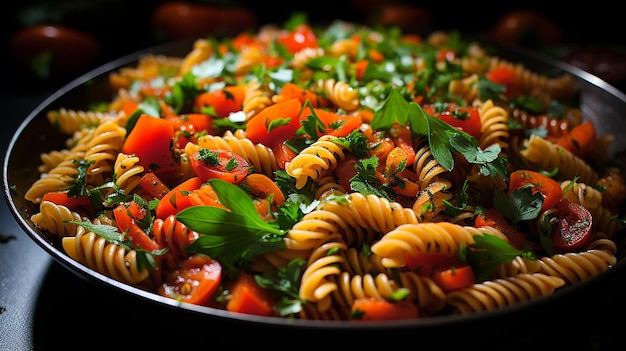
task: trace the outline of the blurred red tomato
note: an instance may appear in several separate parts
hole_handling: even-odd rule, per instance
[[[71,27],[59,25],[38,24],[19,29],[12,34],[10,40],[10,51],[13,59],[19,69],[24,69],[42,79],[80,73],[88,68],[99,59],[101,51],[101,44],[98,38],[84,31]]]
[[[542,14],[532,10],[522,9],[516,9],[506,13],[499,18],[491,30],[493,40],[510,45],[537,46],[537,45],[558,44],[563,38],[563,34],[562,30],[558,24]]]
[[[430,28],[431,22],[431,13],[425,8],[418,5],[398,3],[382,4],[376,11],[377,13],[373,18],[373,24],[387,26],[397,26],[406,31],[426,30]]]
[[[217,33],[235,34],[245,30],[255,28],[258,23],[258,19],[255,13],[247,8],[239,6],[224,6],[204,4],[182,1],[172,1],[162,3],[155,8],[151,15],[151,24],[159,39],[166,41],[171,40],[176,40],[188,38],[195,38]]]

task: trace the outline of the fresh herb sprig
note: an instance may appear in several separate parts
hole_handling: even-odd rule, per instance
[[[300,281],[307,264],[306,260],[302,258],[295,258],[289,262],[286,266],[264,272],[262,275],[255,275],[256,282],[262,287],[270,290],[278,296],[279,300],[275,307],[281,316],[295,315],[301,311],[304,301],[300,298],[299,293]]]
[[[473,235],[474,243],[468,245],[462,243],[457,254],[461,260],[471,266],[475,275],[476,281],[481,282],[491,278],[499,265],[509,263],[518,256],[529,259],[536,259],[535,254],[531,251],[525,251],[516,249],[505,240],[501,239],[496,236],[486,233],[482,235]]]
[[[450,170],[454,169],[454,159],[452,151],[462,154],[468,162],[478,165],[481,175],[506,178],[506,159],[499,155],[501,150],[499,145],[495,144],[483,150],[475,138],[435,117],[428,114],[416,103],[406,101],[397,90],[392,89],[384,103],[375,113],[371,123],[372,128],[376,130],[389,130],[394,124],[409,125],[413,136],[424,136],[428,138],[429,146],[434,157],[444,169]]]
[[[279,228],[276,224],[263,220],[258,214],[249,195],[240,187],[222,180],[214,178],[206,181],[212,186],[220,201],[227,209],[211,206],[194,206],[186,208],[177,214],[176,218],[191,229],[201,234],[199,238],[187,247],[186,251],[190,253],[202,253],[217,259],[228,269],[237,270],[246,268],[253,259],[259,255],[284,249],[286,245],[283,238],[287,231]]]

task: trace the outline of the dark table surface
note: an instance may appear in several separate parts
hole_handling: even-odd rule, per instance
[[[179,348],[192,348],[201,345],[208,349],[215,347],[257,346],[288,348],[299,348],[304,345],[326,347],[356,347],[388,343],[390,347],[414,344],[416,348],[427,346],[452,347],[465,347],[476,346],[482,349],[507,350],[551,349],[594,350],[625,349],[622,318],[626,315],[626,273],[623,269],[554,301],[488,320],[478,320],[449,327],[398,331],[388,330],[372,332],[337,332],[313,330],[274,329],[252,324],[238,324],[188,313],[157,305],[92,281],[85,280],[64,268],[39,246],[19,227],[4,201],[0,202],[0,350],[91,349],[97,345],[101,348],[134,349],[162,348],[169,345]],[[3,83],[0,92],[3,125],[0,146],[4,155],[11,137],[24,118],[39,104],[57,88],[59,84],[28,91],[14,91]]]

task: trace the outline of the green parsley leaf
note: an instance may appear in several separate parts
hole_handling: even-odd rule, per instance
[[[259,216],[249,195],[241,188],[236,185],[215,178],[207,181],[215,191],[220,201],[227,209],[210,206],[194,206],[186,208],[177,214],[176,218],[193,230],[201,233],[200,237],[186,248],[188,253],[202,253],[217,259],[226,267],[235,270],[244,268],[255,258],[261,254],[281,250],[286,247],[283,237],[286,232],[275,225],[265,221]]]
[[[499,265],[512,262],[516,257],[521,256],[530,259],[535,259],[533,252],[518,250],[513,247],[506,241],[490,234],[486,234],[473,236],[474,243],[468,246],[462,245],[459,251],[459,258],[464,262],[471,265],[477,281],[481,282],[490,278],[493,274]]]

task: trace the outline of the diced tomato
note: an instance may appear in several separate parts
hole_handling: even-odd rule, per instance
[[[179,211],[192,205],[189,198],[190,192],[200,188],[205,181],[199,177],[193,177],[181,183],[168,192],[159,202],[155,210],[157,219],[158,218],[164,219],[171,215],[176,215]]]
[[[283,57],[271,55],[266,55],[263,57],[263,61],[266,67],[272,69],[270,68],[275,68],[281,65],[286,61]]]
[[[126,100],[122,102],[120,109],[122,111],[127,115],[125,116],[131,116],[139,107],[138,103],[134,101],[128,100]]]
[[[299,24],[294,30],[290,32],[280,36],[277,40],[278,43],[285,46],[288,52],[293,54],[305,48],[317,48],[318,46],[317,36],[309,25],[305,24]]]
[[[493,227],[501,231],[507,238],[510,244],[515,248],[522,251],[527,245],[535,251],[540,251],[541,249],[539,245],[534,240],[530,240],[527,236],[512,225],[509,222],[497,208],[490,208],[483,214],[478,214],[475,218],[474,227],[479,228],[485,226]]]
[[[113,212],[118,228],[122,233],[127,232],[132,241],[133,248],[141,248],[149,252],[160,250],[162,247],[152,238],[137,224],[137,220],[140,220],[144,218],[147,210],[143,208],[134,201],[123,203],[121,203],[113,209]]]
[[[232,47],[238,51],[240,51],[247,47],[259,47],[261,44],[257,38],[248,32],[242,32],[237,34],[232,38],[231,43]]]
[[[230,113],[241,111],[246,92],[246,86],[242,84],[243,85],[237,85],[227,86],[222,89],[212,91],[203,93],[197,96],[195,100],[195,108],[197,112],[208,114],[207,108],[212,108],[214,112],[214,117],[219,117],[221,118],[228,117]]]
[[[273,307],[276,303],[269,290],[262,288],[255,280],[253,275],[246,273],[242,273],[234,283],[230,290],[229,299],[226,305],[226,310],[233,312],[241,313],[264,316],[271,316],[274,314]]]
[[[154,171],[163,181],[167,183],[172,179],[178,176],[178,172],[180,168],[174,157],[171,146],[174,135],[174,126],[172,122],[165,119],[142,115],[138,119],[132,130],[128,135],[122,147],[121,152],[125,154],[133,154],[139,157],[139,163],[145,170]]]
[[[396,146],[391,150],[386,159],[384,165],[380,165],[378,167],[383,169],[376,174],[384,183],[389,185],[400,195],[415,198],[419,192],[418,177],[416,173],[412,171],[407,161],[407,152],[401,147]],[[415,152],[411,150],[414,159]]]
[[[568,150],[578,157],[584,158],[590,151],[593,147],[596,141],[596,136],[595,127],[592,121],[585,121],[580,124],[572,128],[568,133],[563,135],[557,140],[557,144]]]
[[[241,182],[246,176],[250,168],[249,164],[244,158],[229,150],[219,149],[208,149],[202,148],[191,156],[190,161],[191,165],[197,175],[205,181],[214,178],[218,178],[233,184]]]
[[[535,171],[527,170],[517,170],[510,173],[508,194],[510,195],[514,191],[524,186],[528,186],[532,187],[533,192],[538,191],[541,193],[544,199],[541,212],[554,207],[562,198],[563,196],[562,190],[559,183],[546,175]]]
[[[313,107],[317,108],[322,107],[326,107],[330,106],[330,100],[322,95],[316,93],[312,90],[306,89],[297,85],[294,83],[289,82],[284,85],[278,94],[286,99],[296,98],[303,104],[307,101],[309,101]]]
[[[57,205],[61,205],[66,207],[71,210],[83,214],[88,215],[94,213],[94,209],[90,199],[88,196],[74,196],[68,195],[68,191],[55,191],[46,193],[42,197],[42,202],[45,201],[51,202]]]
[[[179,301],[197,305],[208,305],[213,294],[217,291],[222,279],[222,267],[218,261],[207,256],[199,254],[195,254],[185,259],[180,265],[180,267],[168,274],[165,280],[159,288],[158,293],[162,296],[174,299]]]
[[[294,137],[296,132],[301,126],[299,115],[302,108],[302,103],[296,98],[292,98],[269,106],[262,110],[248,121],[246,129],[246,136],[254,143],[262,144],[271,148],[276,145]]]
[[[508,96],[515,96],[520,95],[521,91],[519,86],[517,82],[517,73],[514,68],[504,66],[495,68],[489,72],[487,74],[486,78],[491,81],[498,84],[505,86],[506,90],[505,94]]]
[[[358,173],[355,167],[358,162],[354,154],[346,154],[346,157],[338,163],[335,169],[335,173],[337,177],[339,183],[348,193],[351,189],[350,180]]]
[[[394,125],[390,131],[391,136],[395,146],[403,150],[406,156],[406,166],[409,167],[413,164],[416,153],[414,148],[410,130],[409,127],[403,126]]]
[[[444,291],[447,292],[464,288],[469,287],[476,283],[475,277],[471,265],[463,265],[461,266],[457,266],[446,269],[435,271],[432,276],[433,281]]]
[[[213,118],[207,114],[199,113],[189,113],[176,116],[175,118],[171,119],[174,123],[175,130],[179,130],[189,134],[193,134],[207,131],[209,135],[214,133],[212,133]]]
[[[363,59],[352,64],[355,70],[356,79],[360,81],[362,80],[365,72],[370,61],[368,60]]]
[[[209,183],[203,183],[199,188],[189,192],[188,196],[188,200],[192,206],[212,206],[221,208],[226,209],[226,207],[221,203],[217,194],[213,188]]]
[[[425,112],[442,120],[452,126],[458,128],[468,134],[477,139],[480,137],[482,124],[478,108],[469,106],[456,106],[451,104],[447,104],[444,110],[438,110],[432,105],[425,105],[423,108]]]
[[[147,194],[153,198],[160,199],[164,197],[170,190],[168,186],[160,180],[156,174],[152,172],[148,172],[142,176],[139,182],[142,191]]]
[[[275,210],[284,203],[285,197],[282,191],[274,181],[266,175],[258,173],[252,173],[244,178],[240,185],[248,189],[253,197],[259,199],[271,198],[272,204],[272,209]]]
[[[557,227],[552,236],[552,244],[554,249],[559,252],[571,252],[581,249],[589,240],[591,236],[593,223],[591,213],[583,206],[577,203],[563,200],[556,205],[558,211],[557,218]]]
[[[317,116],[324,126],[324,130],[318,130],[320,135],[330,135],[340,137],[346,136],[356,129],[360,127],[362,123],[362,118],[358,115],[340,115],[334,112],[326,110],[314,108],[313,113]],[[300,119],[306,119],[312,112],[306,108],[300,116]]]
[[[407,254],[405,259],[407,268],[424,276],[431,276],[436,269],[447,269],[454,266],[460,266],[463,264],[456,255],[451,255],[439,253],[427,253],[419,252],[414,255]]]
[[[351,320],[370,321],[397,320],[420,318],[419,310],[416,304],[406,301],[401,301],[393,302],[385,300],[381,300],[372,298],[358,298],[353,301],[351,312]]]

